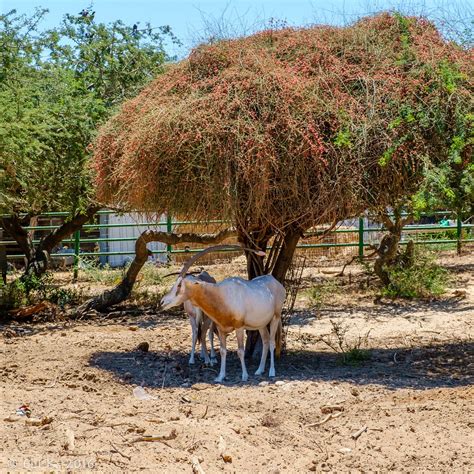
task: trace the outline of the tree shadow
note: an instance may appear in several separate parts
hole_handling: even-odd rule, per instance
[[[363,318],[368,321],[379,318],[402,317],[406,319],[416,319],[421,316],[425,316],[427,311],[442,313],[450,313],[455,310],[458,313],[474,312],[474,305],[458,298],[451,298],[447,299],[430,301],[416,300],[383,300],[374,305],[356,305],[352,306],[345,304],[339,304],[326,305],[318,310],[294,310],[290,320],[290,326],[304,326],[314,321],[327,317],[336,319],[339,318],[347,318],[349,314],[353,316],[356,315]]]
[[[427,388],[467,386],[473,383],[474,344],[470,342],[454,343],[422,346],[410,348],[375,348],[370,351],[370,359],[358,365],[343,365],[338,354],[321,351],[289,351],[276,364],[278,379],[320,382],[327,381],[349,382],[359,385],[377,384],[392,389],[410,388],[423,390]],[[217,373],[217,367],[208,368],[198,363],[194,366],[188,366],[188,353],[177,351],[165,351],[143,352],[96,352],[90,357],[89,364],[93,367],[110,372],[123,383],[153,388],[168,387],[188,387],[196,382],[212,383]],[[240,384],[241,367],[235,351],[229,351],[227,359],[227,379],[224,385],[233,385]],[[259,377],[250,375],[250,380],[244,386],[255,386],[264,380],[272,382],[267,376]],[[257,360],[248,362],[249,375],[257,369]]]
[[[144,307],[138,308],[133,305],[115,307],[110,312],[98,313],[95,317],[90,317],[71,319],[57,319],[52,321],[46,320],[26,320],[22,321],[8,320],[0,321],[0,333],[7,331],[14,336],[25,337],[37,335],[42,335],[53,332],[65,330],[78,325],[91,325],[95,327],[101,327],[120,324],[125,327],[130,327],[134,326],[140,329],[150,329],[164,327],[181,327],[182,323],[188,319],[182,309],[174,309],[161,314],[155,307]]]

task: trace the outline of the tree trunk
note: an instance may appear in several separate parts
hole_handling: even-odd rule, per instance
[[[89,207],[84,213],[77,214],[69,220],[63,223],[59,228],[55,229],[43,238],[42,238],[35,251],[34,256],[29,262],[25,271],[25,276],[33,275],[40,276],[46,272],[49,266],[50,256],[54,248],[59,245],[61,241],[69,237],[75,232],[81,229],[83,225],[84,225],[93,218],[96,213],[100,210],[99,206],[94,205]]]
[[[289,227],[284,235],[283,240],[280,248],[280,240],[275,238],[272,249],[268,258],[273,261],[267,268],[276,279],[283,284],[288,269],[291,264],[296,247],[303,232],[298,228]],[[260,357],[262,349],[262,343],[259,331],[246,331],[247,335],[245,347],[245,357],[250,359]],[[255,274],[250,270],[255,267],[248,264],[251,256],[247,255],[247,267],[249,280],[264,273]],[[264,250],[269,239],[267,239],[264,246],[258,248]],[[273,255],[276,255],[276,260],[273,259]],[[277,334],[277,337],[281,337],[281,334]]]
[[[137,277],[141,269],[148,259],[152,254],[147,247],[147,243],[154,242],[161,242],[170,245],[181,243],[217,244],[230,237],[236,235],[235,229],[230,228],[222,231],[216,234],[203,234],[185,233],[177,234],[147,230],[140,235],[135,244],[135,257],[127,271],[125,276],[121,282],[114,288],[106,291],[97,297],[91,299],[86,302],[77,309],[78,314],[82,314],[90,310],[103,311],[109,307],[120,303],[127,299],[130,295]]]
[[[55,247],[63,240],[79,229],[93,217],[100,208],[99,206],[91,206],[83,213],[79,213],[56,229],[51,232],[42,239],[36,248],[33,243],[30,232],[24,229],[30,224],[30,216],[22,219],[17,215],[2,218],[1,225],[18,244],[25,255],[26,259],[26,266],[25,271],[22,277],[24,279],[32,275],[39,277],[45,273],[49,266],[50,255]]]
[[[297,245],[302,235],[302,230],[296,227],[291,227],[286,231],[284,238],[283,245],[279,253],[275,264],[272,270],[272,274],[279,282],[283,284],[289,267],[290,267]]]
[[[411,220],[411,215],[402,219],[401,209],[395,209],[393,222],[387,215],[378,216],[388,230],[388,234],[384,236],[377,250],[378,255],[374,264],[374,271],[385,287],[390,284],[390,277],[388,268],[400,263],[407,267],[413,265],[414,253],[414,245],[413,240],[409,242],[404,254],[400,254],[399,249],[403,227]]]
[[[374,264],[374,271],[385,287],[390,284],[390,277],[387,268],[393,265],[396,261],[398,253],[398,247],[400,239],[400,236],[395,234],[390,233],[384,236],[380,244],[377,252],[378,256]]]
[[[28,264],[31,261],[34,255],[34,247],[29,233],[24,228],[30,223],[30,217],[28,216],[21,218],[17,215],[10,216],[1,218],[1,226],[17,243],[24,254]]]

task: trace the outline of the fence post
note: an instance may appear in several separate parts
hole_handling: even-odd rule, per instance
[[[76,279],[77,281],[79,264],[80,244],[80,230],[74,232],[74,258],[73,269],[74,267],[73,274],[73,280],[75,283]]]
[[[359,259],[362,260],[364,256],[364,219],[363,217],[359,217],[358,247],[358,249]]]
[[[167,213],[167,231],[168,233],[172,233],[172,218],[170,214],[171,213]],[[168,263],[171,262],[171,258],[172,246],[171,244],[167,244],[167,257]]]
[[[457,254],[460,255],[461,255],[462,235],[462,221],[459,215],[457,217]]]

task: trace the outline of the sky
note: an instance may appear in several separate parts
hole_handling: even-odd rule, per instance
[[[408,9],[426,13],[443,8],[452,8],[457,1],[463,7],[473,7],[474,0],[313,0],[136,0],[94,0],[92,4],[96,20],[107,23],[119,19],[128,24],[151,22],[152,26],[170,25],[175,35],[184,43],[182,47],[171,46],[169,53],[181,57],[185,56],[191,47],[196,44],[206,36],[206,26],[214,28],[218,25],[224,26],[228,33],[249,33],[269,23],[273,18],[292,26],[301,26],[317,23],[343,24],[352,22],[359,16],[386,9]],[[91,4],[91,0],[0,0],[0,12],[5,13],[15,8],[19,13],[31,14],[35,8],[40,6],[50,11],[43,23],[44,29],[58,25],[64,14],[69,13],[76,14]]]

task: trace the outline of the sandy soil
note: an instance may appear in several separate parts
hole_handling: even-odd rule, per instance
[[[472,334],[474,315],[474,256],[445,260],[454,272],[453,287],[444,299],[430,302],[374,301],[374,294],[358,288],[365,286],[354,270],[324,304],[312,309],[303,290],[288,335],[288,352],[277,364],[277,379],[251,376],[249,383],[241,383],[234,337],[229,337],[228,378],[224,385],[213,384],[215,372],[201,365],[187,366],[191,330],[181,310],[158,315],[153,307],[124,306],[107,315],[85,321],[0,325],[0,390],[0,471],[192,472],[192,462],[197,460],[204,472],[303,472],[416,471],[463,472],[473,471],[473,424],[472,417],[474,357]],[[370,330],[367,340],[372,358],[357,365],[347,365],[320,339],[331,332],[331,320],[347,327],[346,341],[351,344]],[[31,407],[31,418],[43,419],[43,426],[30,426],[24,417],[15,417],[15,410],[24,403]],[[139,385],[154,399],[139,400],[132,391]],[[136,350],[138,343],[149,342],[149,353]],[[324,276],[314,269],[307,285]],[[154,435],[157,441],[142,441],[145,435]],[[465,291],[458,298],[452,294],[454,289]],[[356,440],[351,435],[366,427]],[[258,363],[248,363],[252,374]]]

